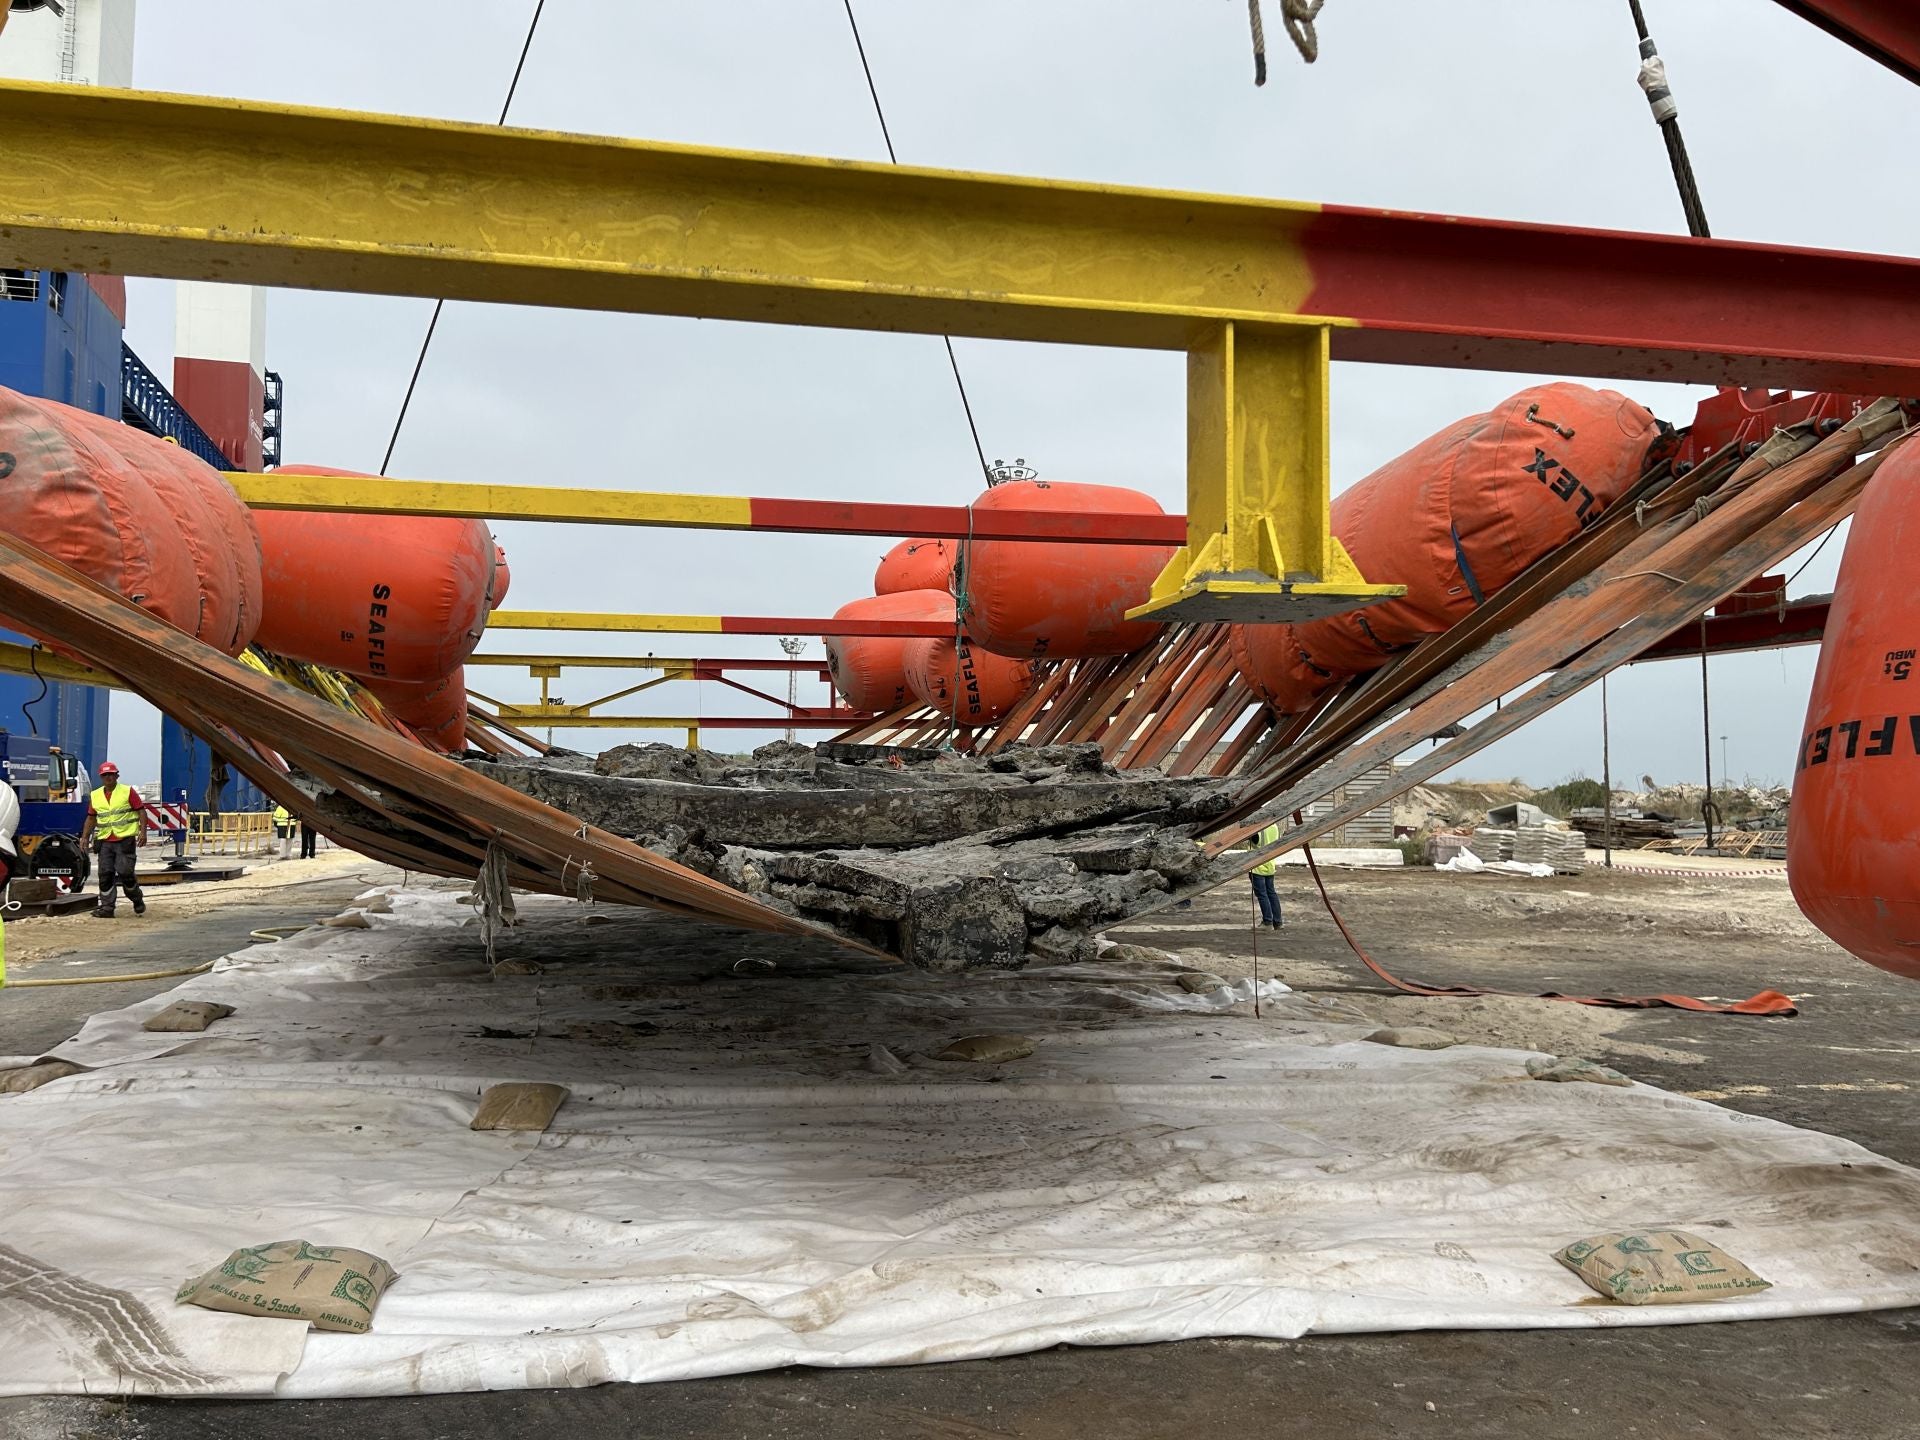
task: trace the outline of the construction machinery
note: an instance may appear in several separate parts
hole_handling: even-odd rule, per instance
[[[14,838],[21,862],[18,877],[52,879],[67,891],[83,887],[91,870],[91,859],[79,838],[88,803],[79,778],[79,761],[51,744],[46,738],[0,730],[0,778],[14,791],[21,808],[20,826]]]

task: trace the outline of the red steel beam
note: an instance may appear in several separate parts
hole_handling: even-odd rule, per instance
[[[1913,0],[1776,0],[1781,5],[1908,80],[1920,85],[1920,6]]]
[[[879,718],[876,714],[848,710],[804,710],[794,714],[778,713],[754,717],[744,716],[689,716],[683,718],[702,729],[733,730],[749,729],[776,730],[791,728],[837,730]],[[537,728],[543,723],[543,717],[513,716],[516,723]],[[657,717],[608,717],[627,718],[642,721]],[[683,717],[666,717],[677,720]]]
[[[813,618],[791,617],[720,616],[719,633],[735,635],[828,637],[855,636],[872,636],[896,638],[952,638],[955,627],[951,620],[903,620],[818,617]]]
[[[1824,632],[1831,596],[1817,596],[1792,602],[1781,610],[1762,610],[1742,614],[1709,616],[1705,627],[1706,649],[1710,655],[1820,643]],[[1702,642],[1701,627],[1697,622],[1689,624],[1640,653],[1635,662],[1699,656]]]
[[[511,668],[545,665],[579,668],[658,670],[665,666],[690,667],[696,672],[694,678],[709,678],[721,671],[794,672],[830,680],[830,668],[824,661],[793,658],[712,657],[678,658],[579,655],[508,654],[482,651],[470,656],[467,663]]]
[[[913,538],[1033,541],[1071,541],[1133,545],[1185,545],[1187,537],[1185,516],[1015,510],[979,510],[966,506],[749,497],[751,529],[767,531],[814,534],[850,534]]]
[[[1332,331],[1333,358],[1342,360],[1556,373],[1594,377],[1742,385],[1880,395],[1920,395],[1920,260],[1782,246],[1328,206],[1304,223],[1300,240],[1313,282],[1299,310],[1358,321]]]

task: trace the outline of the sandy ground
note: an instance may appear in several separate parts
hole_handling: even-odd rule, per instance
[[[1324,870],[1336,907],[1366,907],[1375,896],[1394,898],[1394,931],[1385,936],[1372,926],[1355,932],[1363,948],[1400,940],[1403,926],[1450,945],[1463,936],[1474,949],[1495,929],[1519,928],[1515,954],[1531,953],[1544,940],[1553,957],[1523,988],[1586,995],[1613,993],[1607,965],[1623,947],[1688,940],[1722,944],[1728,936],[1752,942],[1788,940],[1817,952],[1832,948],[1801,914],[1776,867],[1748,865],[1737,880],[1660,878],[1640,887],[1626,875],[1526,878]],[[1702,1062],[1699,1053],[1633,1039],[1641,1012],[1541,1000],[1528,995],[1425,999],[1382,991],[1377,994],[1347,994],[1341,1003],[1384,1025],[1440,1028],[1463,1042],[1532,1049],[1597,1060],[1637,1057],[1688,1066]],[[1237,979],[1255,972],[1300,988],[1321,991],[1377,984],[1339,938],[1303,871],[1283,872],[1300,896],[1290,907],[1292,924],[1277,934],[1250,925],[1224,948],[1212,933],[1195,940],[1195,918],[1232,925],[1241,902],[1236,890],[1211,895],[1189,912],[1175,912],[1115,932],[1115,937],[1175,949],[1186,964]],[[1399,976],[1446,985],[1457,978],[1425,964]],[[1711,998],[1736,999],[1768,985],[1758,978],[1750,989]],[[1325,951],[1330,930],[1336,943],[1331,957]]]
[[[1494,1440],[1657,1440],[1685,1436],[1911,1440],[1920,1434],[1920,1310],[1817,1319],[1628,1330],[1309,1337],[1301,1342],[1207,1341],[1127,1349],[1064,1349],[944,1366],[835,1371],[792,1370],[670,1385],[317,1403],[103,1403],[80,1400],[0,1401],[0,1434],[11,1440],[241,1440],[271,1431],[280,1440],[335,1440],[343,1432],[414,1440],[564,1434],[575,1440],[763,1436],[810,1440],[858,1433],[930,1440],[1217,1437],[1473,1436]],[[1416,999],[1397,995],[1355,960],[1300,870],[1279,876],[1289,924],[1281,933],[1253,930],[1251,894],[1237,887],[1115,933],[1114,939],[1177,951],[1181,964],[1236,976],[1254,971],[1391,1025],[1427,1024],[1460,1037],[1598,1059],[1653,1084],[1850,1138],[1904,1163],[1920,1164],[1920,985],[1880,973],[1837,950],[1799,917],[1782,876],[1662,876],[1599,871],[1547,880],[1454,876],[1419,870],[1330,873],[1331,896],[1363,944],[1390,972],[1433,983],[1467,983],[1515,993],[1516,998]],[[341,859],[327,875],[287,865],[224,897],[166,896],[141,929],[74,919],[53,921],[35,970],[185,963],[243,942],[249,927],[315,918],[346,903],[377,867]],[[0,992],[0,1054],[21,1054],[68,1035],[92,1009],[116,1007],[150,990],[117,986]],[[1607,1010],[1523,997],[1544,991],[1743,997],[1766,987],[1792,994],[1802,1011],[1791,1020],[1705,1015],[1673,1010]],[[683,943],[735,953],[733,932],[689,929]]]
[[[310,860],[247,859],[241,862],[224,862],[213,856],[205,863],[245,863],[247,872],[229,880],[188,882],[144,887],[149,914],[134,918],[124,896],[119,897],[115,923],[130,927],[208,914],[272,892],[337,880],[341,875],[388,876],[391,870],[351,851],[327,847]],[[104,922],[90,921],[84,911],[56,916],[28,916],[6,921],[6,956],[10,974],[21,979],[39,976],[33,965],[69,955],[93,953],[99,942],[87,931],[106,928]],[[151,863],[143,852],[143,864]]]

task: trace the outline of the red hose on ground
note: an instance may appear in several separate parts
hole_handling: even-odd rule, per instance
[[[1377,963],[1361,946],[1333,904],[1309,845],[1301,847],[1324,906],[1351,950],[1370,971],[1397,990],[1417,996],[1467,998],[1485,996],[1554,1000],[1607,1008],[1655,1008],[1668,1007],[1703,1013],[1787,1017],[1799,1014],[1790,997],[1771,988],[1729,1005],[1718,1005],[1696,998],[1672,994],[1644,996],[1576,996],[1551,992],[1531,995],[1466,986],[1434,986],[1400,980]],[[1296,811],[1296,823],[1302,819]]]

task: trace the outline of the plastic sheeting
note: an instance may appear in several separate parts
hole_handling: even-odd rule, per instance
[[[1522,1052],[1466,1047],[1424,1052],[1366,1043],[1356,1015],[1269,984],[1259,1020],[1238,992],[1187,995],[1169,972],[1108,962],[1008,974],[933,978],[742,933],[735,942],[665,917],[532,900],[501,953],[544,961],[544,974],[491,978],[450,895],[397,892],[366,929],[323,929],[241,953],[175,991],[96,1018],[57,1054],[100,1068],[1,1101],[0,1390],[345,1396],[670,1379],[782,1366],[904,1363],[1187,1337],[1455,1327],[1596,1327],[1850,1311],[1920,1302],[1920,1174],[1844,1141],[1651,1089],[1529,1081]],[[293,1237],[372,1250],[399,1270],[367,1335],[308,1334],[300,1324],[174,1306],[174,1287],[234,1247]],[[1652,1224],[1702,1232],[1775,1285],[1757,1297],[1667,1307],[1608,1307],[1551,1257],[1573,1238]],[[502,1080],[559,1080],[573,1093],[543,1137],[467,1130],[481,1089]],[[1005,1065],[942,1064],[925,1057],[957,1037],[987,1031],[1034,1036],[1035,1054]],[[148,1035],[140,1021],[181,996],[237,1006],[203,1036]]]

